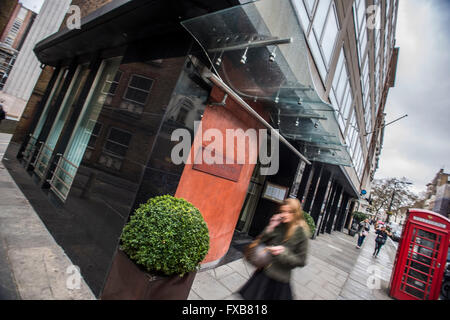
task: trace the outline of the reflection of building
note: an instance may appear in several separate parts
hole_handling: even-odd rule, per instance
[[[41,65],[35,56],[33,49],[36,43],[56,31],[57,31],[66,12],[71,0],[46,0],[41,9],[28,33],[21,49],[16,58],[16,62],[9,75],[2,92],[0,92],[0,99],[4,100],[4,105],[6,106],[9,116],[18,119],[21,115],[37,81],[42,71]]]
[[[423,208],[432,211],[439,213],[447,217],[450,217],[450,174],[445,173],[442,168],[436,175],[434,179],[427,185],[427,189],[426,194],[423,205]]]
[[[50,82],[38,81],[38,86],[47,85],[41,103],[31,97],[8,150],[5,164],[36,208],[52,234],[82,271],[84,277],[96,294],[100,293],[124,224],[135,208],[155,195],[170,194],[187,199],[200,209],[210,229],[210,250],[203,263],[209,265],[219,264],[230,248],[235,233],[254,236],[261,232],[284,197],[298,197],[319,226],[318,233],[341,231],[348,224],[362,189],[369,189],[382,135],[377,128],[382,125],[386,96],[395,74],[396,58],[394,45],[397,1],[381,2],[381,29],[366,29],[365,1],[291,1],[263,0],[242,5],[237,1],[180,1],[176,8],[167,1],[113,1],[96,11],[89,10],[91,2],[77,1],[87,15],[80,30],[62,30],[37,44],[35,50],[39,61],[55,68]],[[182,129],[191,139],[190,157],[196,159],[208,145],[198,133],[194,138],[194,121],[201,121],[203,132],[212,129],[226,137],[227,130],[280,129],[279,168],[271,175],[261,175],[268,164],[247,162],[222,165],[217,164],[173,163],[172,152],[178,141],[172,141],[173,130]],[[229,156],[222,145],[215,155],[224,159]],[[246,140],[256,144],[263,141],[249,135]],[[271,146],[277,133],[271,130]],[[211,61],[218,74],[211,74]],[[242,147],[248,155],[250,143]],[[236,143],[234,150],[237,155],[241,151]],[[195,36],[205,51],[191,38]]]
[[[0,90],[2,90],[4,85],[17,58],[17,56],[30,29],[35,19],[36,13],[26,8],[16,1],[15,7],[10,16],[8,22],[0,35]]]

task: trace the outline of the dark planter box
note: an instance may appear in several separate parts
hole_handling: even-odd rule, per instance
[[[118,250],[114,259],[101,296],[101,300],[186,300],[188,296],[196,274],[196,271],[185,274],[182,278],[178,275],[163,277],[165,276],[155,276],[145,272],[132,261],[128,257],[123,251]]]

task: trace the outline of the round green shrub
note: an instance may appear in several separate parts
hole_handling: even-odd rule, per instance
[[[305,212],[304,213],[304,217],[310,229],[311,236],[312,235],[314,235],[316,227],[315,224],[314,220],[309,213]]]
[[[357,221],[358,223],[362,221],[363,221],[369,217],[365,214],[361,212],[357,212],[357,211],[353,213],[353,219]]]
[[[166,195],[149,199],[147,203],[140,205],[124,228],[121,237],[121,249],[136,263],[141,266],[148,272],[167,275],[179,274],[181,276],[188,272],[196,270],[200,263],[205,257],[209,249],[209,234],[207,225],[198,209],[185,200]]]

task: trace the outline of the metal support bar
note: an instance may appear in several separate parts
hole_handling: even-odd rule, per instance
[[[223,52],[239,50],[250,48],[260,47],[274,45],[285,44],[292,43],[293,39],[291,38],[287,38],[281,39],[277,38],[273,38],[273,39],[262,40],[250,41],[237,45],[233,45],[228,47],[219,47],[207,50],[211,53],[219,52]]]
[[[208,73],[204,76],[211,81],[217,86],[224,90],[229,96],[249,113],[261,122],[266,128],[270,129],[271,134],[278,136],[279,140],[281,141],[291,150],[304,161],[309,165],[312,163],[303,155],[278,132],[264,119],[252,108],[237,94],[223,82],[220,78],[215,75],[211,73]]]
[[[313,119],[324,120],[328,120],[328,118],[327,117],[316,115],[318,116],[313,115],[303,114],[294,115],[296,114],[279,114],[279,116],[288,117],[294,117],[302,119]]]

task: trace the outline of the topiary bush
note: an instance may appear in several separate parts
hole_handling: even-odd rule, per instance
[[[358,223],[362,221],[363,221],[369,217],[365,214],[361,212],[357,212],[357,211],[353,213],[353,219],[357,221]]]
[[[121,249],[137,264],[143,267],[147,272],[168,275],[178,274],[181,276],[198,268],[199,264],[205,257],[209,249],[209,233],[207,225],[198,209],[185,200],[166,195],[149,199],[147,203],[140,205],[124,228],[121,237]]]
[[[314,220],[309,213],[305,212],[304,213],[304,217],[310,229],[311,236],[312,235],[314,235],[316,227],[315,224]]]

